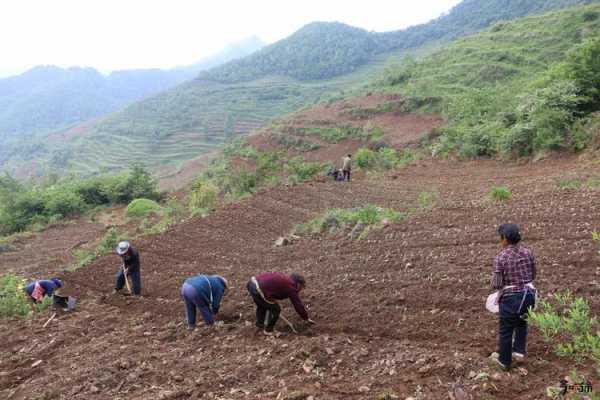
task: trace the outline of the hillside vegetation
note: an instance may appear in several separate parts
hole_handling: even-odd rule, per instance
[[[186,80],[192,79],[201,71],[247,55],[261,48],[265,44],[256,38],[251,38],[237,44],[231,45],[213,56],[204,59],[192,65],[168,70],[154,69],[142,69],[115,71],[106,76],[92,68],[61,68],[53,66],[37,66],[20,75],[0,80],[0,145],[6,138],[29,136],[54,130],[116,111],[124,105],[172,87]]]
[[[390,68],[374,87],[407,95],[414,109],[442,112],[449,121],[434,151],[443,152],[456,149],[464,156],[506,155],[521,156],[547,149],[570,148],[576,150],[582,149],[590,138],[588,126],[597,120],[592,113],[600,109],[598,93],[600,68],[600,6],[592,5],[511,22],[498,23],[486,32],[461,40],[419,61],[408,60],[398,67]]]
[[[408,29],[383,33],[372,32],[338,23],[314,23],[307,25],[289,37],[263,49],[250,56],[202,73],[198,79],[230,83],[258,79],[272,75],[282,75],[301,80],[325,79],[354,71],[358,67],[369,62],[374,55],[394,50],[416,48],[429,42],[443,40],[448,41],[483,29],[498,21],[510,20],[523,16],[575,5],[591,4],[594,0],[465,0],[455,7],[448,13],[428,23],[412,27]]]
[[[21,167],[21,171],[68,170],[84,174],[96,173],[100,170],[120,170],[133,161],[141,161],[152,167],[178,167],[184,162],[214,149],[229,137],[245,134],[273,119],[312,104],[346,96],[381,74],[389,60],[400,60],[408,54],[420,55],[445,42],[482,29],[498,21],[594,1],[568,0],[560,1],[486,0],[482,1],[466,0],[437,20],[401,31],[382,33],[369,32],[338,23],[311,23],[288,38],[269,46],[250,56],[207,71],[197,79],[130,106],[91,127],[85,126],[75,135],[68,135],[55,141],[33,140],[0,149],[0,163],[13,174]],[[37,162],[33,166],[30,161],[35,158]]]

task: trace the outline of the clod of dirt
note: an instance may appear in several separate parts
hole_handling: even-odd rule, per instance
[[[284,397],[284,400],[307,400],[310,396],[310,394],[302,391],[296,391],[289,394]]]
[[[358,221],[352,230],[349,236],[351,240],[354,240],[359,237],[366,227],[364,223],[362,221]]]
[[[392,392],[386,392],[379,394],[376,398],[376,400],[395,400],[399,399],[399,396]]]
[[[276,240],[275,245],[276,247],[280,247],[289,245],[290,244],[290,240],[288,238],[284,237],[280,237]]]

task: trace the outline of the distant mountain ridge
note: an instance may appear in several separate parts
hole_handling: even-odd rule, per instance
[[[273,75],[287,76],[299,80],[309,80],[328,79],[351,72],[370,61],[375,55],[396,50],[404,50],[421,46],[429,42],[442,40],[447,41],[479,31],[496,22],[567,7],[594,3],[599,0],[464,0],[444,15],[427,23],[401,30],[381,33],[371,32],[337,22],[315,22],[305,26],[290,36],[240,60],[235,60],[218,67],[201,73],[198,79],[226,83],[236,83],[258,79]]]
[[[193,65],[166,70],[156,69],[142,69],[115,71],[106,76],[92,68],[62,68],[54,66],[37,66],[17,76],[0,79],[0,139],[18,135],[49,131],[101,116],[117,110],[127,104],[167,89],[194,77],[202,70],[248,55],[265,45],[258,38],[254,37],[226,47],[224,50]]]
[[[36,156],[36,164],[48,169],[71,170],[78,173],[89,174],[102,170],[117,171],[137,160],[149,166],[171,171],[180,167],[184,162],[213,150],[227,139],[246,134],[273,119],[317,102],[348,95],[348,90],[359,89],[380,75],[390,60],[400,60],[408,54],[425,53],[454,39],[480,31],[498,22],[568,7],[600,2],[600,0],[464,0],[446,14],[430,22],[399,31],[381,33],[371,32],[336,22],[320,22],[309,24],[287,38],[268,46],[244,58],[234,60],[200,73],[196,78],[132,104],[94,124],[82,129],[79,134],[60,143],[28,142],[0,152],[0,163],[13,171]]]

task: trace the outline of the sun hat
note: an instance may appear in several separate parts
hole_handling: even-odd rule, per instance
[[[129,242],[125,241],[123,241],[119,243],[116,249],[117,254],[119,255],[123,255],[129,250],[130,246]]]

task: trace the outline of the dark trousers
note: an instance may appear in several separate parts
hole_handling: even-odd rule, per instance
[[[131,288],[134,295],[140,295],[141,291],[141,281],[140,270],[138,268],[128,271],[128,275],[130,278],[132,287]],[[121,290],[125,285],[125,277],[124,272],[122,267],[120,267],[116,279],[115,290]]]
[[[280,306],[276,303],[269,303],[264,300],[260,294],[252,281],[247,283],[247,289],[254,301],[257,307],[256,312],[256,326],[261,329],[264,329],[269,332],[273,331],[275,325],[279,317],[281,310]]]
[[[197,290],[191,284],[184,283],[181,289],[181,294],[185,302],[187,322],[189,327],[196,327],[196,309],[199,309],[206,325],[212,325],[214,322],[214,316],[205,300],[201,296]]]
[[[349,170],[344,170],[343,173],[343,180],[351,181],[349,180],[351,180],[351,171]]]
[[[502,364],[506,365],[510,365],[512,361],[512,351],[526,355],[527,333],[528,333],[526,317],[528,310],[535,306],[535,298],[532,291],[504,295],[501,300],[499,307],[499,359]]]

